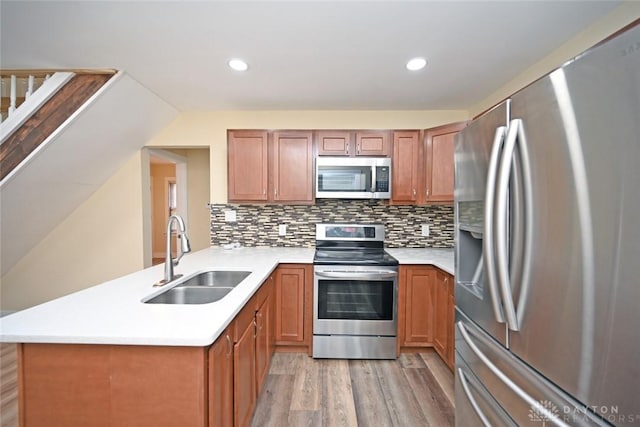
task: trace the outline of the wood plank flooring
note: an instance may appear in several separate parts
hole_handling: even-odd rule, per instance
[[[334,427],[365,426],[433,426],[442,427],[454,425],[453,375],[435,352],[429,351],[419,354],[402,354],[398,360],[392,361],[313,359],[302,353],[275,353],[269,373],[258,402],[251,426],[255,427],[270,426],[329,426]]]

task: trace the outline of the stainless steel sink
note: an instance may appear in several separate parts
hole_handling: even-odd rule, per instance
[[[224,298],[227,294],[233,290],[233,287],[174,287],[144,302],[146,303],[157,304],[205,304],[214,302]]]
[[[177,282],[177,285],[149,299],[143,300],[144,303],[155,304],[205,304],[215,302],[222,299],[247,277],[252,273],[248,271],[218,270],[213,270],[200,273]]]
[[[244,279],[252,273],[248,271],[237,271],[216,270],[212,271],[205,271],[187,279],[177,286],[179,287],[234,287],[244,280]]]

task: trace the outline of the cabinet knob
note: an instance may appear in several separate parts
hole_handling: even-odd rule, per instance
[[[430,190],[428,188],[426,191],[426,195],[428,198],[430,194]]]
[[[278,194],[277,189],[274,189],[274,197],[277,198]]]
[[[266,195],[266,189],[263,189],[263,195]]]
[[[415,199],[416,196],[416,189],[413,189],[413,190],[412,194]]]

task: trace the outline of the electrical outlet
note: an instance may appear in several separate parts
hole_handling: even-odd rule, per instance
[[[227,210],[223,213],[225,213],[225,222],[236,222],[237,220],[236,211],[234,210]]]
[[[285,224],[280,224],[278,228],[279,236],[286,236],[287,232],[287,225]]]
[[[421,229],[421,235],[424,237],[428,237],[430,234],[429,225],[427,224],[422,224]]]

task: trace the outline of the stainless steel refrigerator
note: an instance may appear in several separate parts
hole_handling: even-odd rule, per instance
[[[472,122],[457,138],[455,151],[456,261],[456,426],[547,425],[640,425],[640,26],[636,26],[581,55],[527,87]]]

